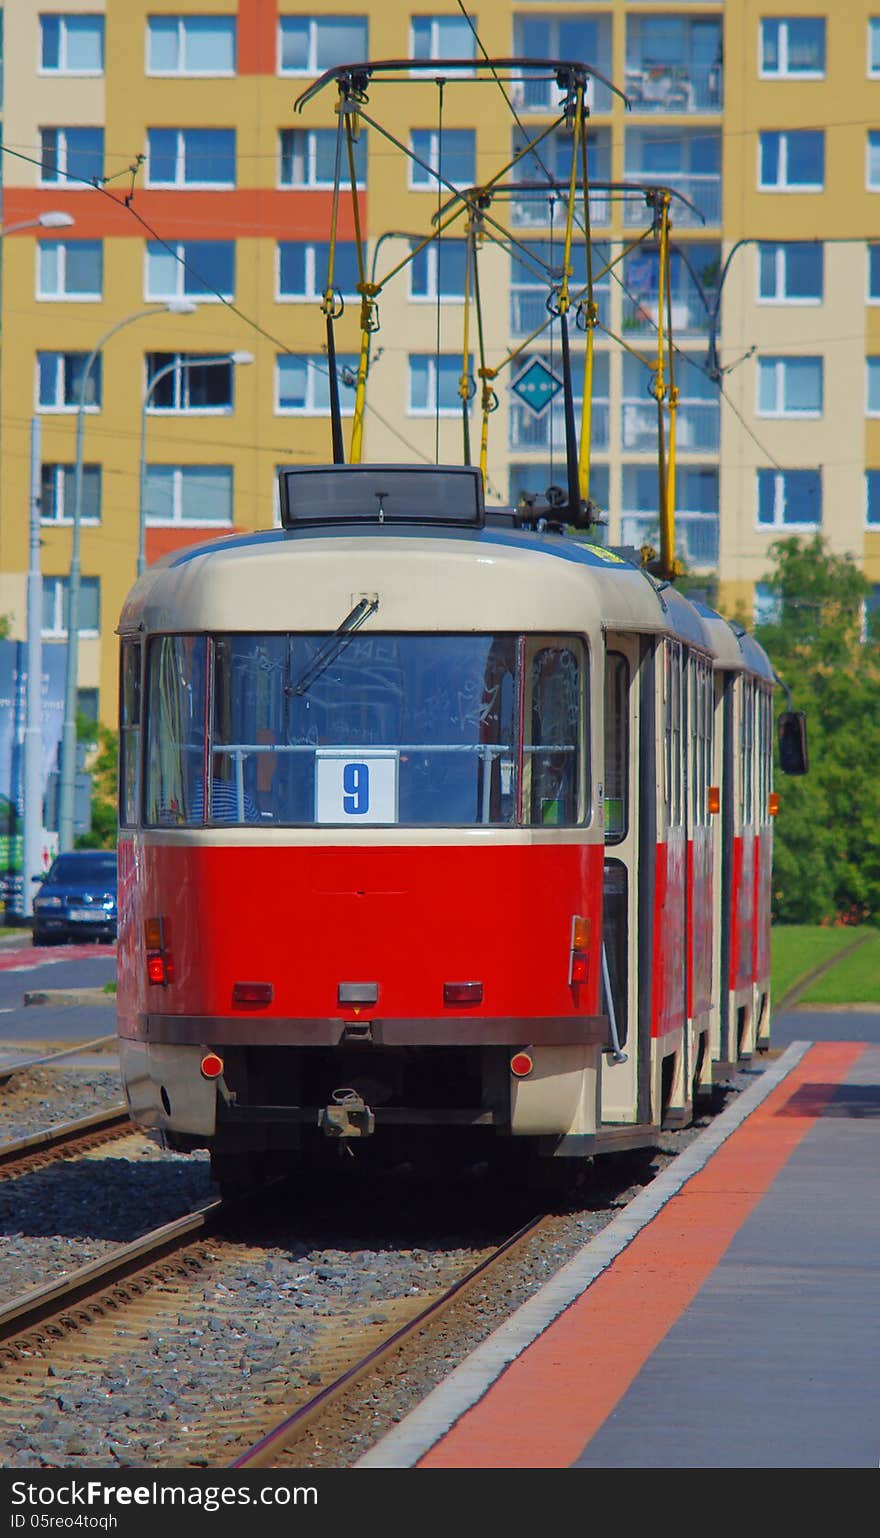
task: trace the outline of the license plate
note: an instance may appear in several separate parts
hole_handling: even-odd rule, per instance
[[[106,921],[108,915],[101,910],[81,909],[71,909],[69,912],[69,920],[72,922],[99,922]]]

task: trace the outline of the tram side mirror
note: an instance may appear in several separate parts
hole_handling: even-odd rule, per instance
[[[778,723],[780,766],[783,773],[797,775],[806,773],[808,768],[806,719],[804,711],[788,711],[781,713]]]

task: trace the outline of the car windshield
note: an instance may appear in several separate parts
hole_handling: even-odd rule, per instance
[[[104,882],[115,883],[117,873],[116,854],[96,853],[61,855],[55,861],[46,879],[51,883],[58,883],[74,881]]]

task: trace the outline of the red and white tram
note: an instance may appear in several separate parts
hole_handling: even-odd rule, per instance
[[[484,508],[479,471],[466,468],[338,465],[281,471],[282,528],[195,546],[148,569],[130,593],[121,616],[118,1026],[124,1087],[133,1119],[174,1149],[208,1146],[220,1182],[318,1155],[340,1139],[365,1150],[466,1135],[481,1150],[526,1146],[545,1156],[578,1157],[649,1142],[658,1125],[686,1121],[717,1060],[730,1061],[767,1041],[772,669],[756,643],[619,554],[517,513]]]

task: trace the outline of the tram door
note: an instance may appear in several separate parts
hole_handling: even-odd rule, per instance
[[[603,1123],[634,1123],[646,1119],[644,1109],[649,1099],[649,1063],[640,1047],[638,970],[639,966],[639,929],[640,757],[643,750],[653,755],[653,728],[648,727],[643,743],[640,701],[643,667],[653,675],[652,646],[638,636],[609,633],[606,639],[604,698],[604,798],[605,844],[602,953],[602,1008],[610,1020],[614,1049],[603,1056],[601,1102]]]

